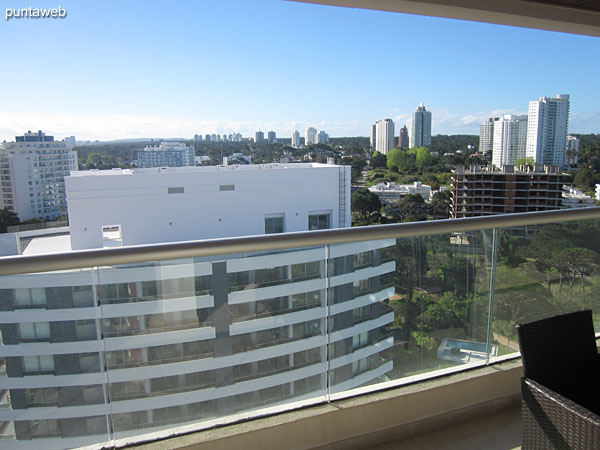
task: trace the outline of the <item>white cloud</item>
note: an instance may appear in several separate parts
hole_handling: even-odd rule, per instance
[[[465,115],[460,115],[454,114],[447,109],[438,109],[432,108],[432,134],[479,134],[479,125],[490,117],[498,117],[504,114],[528,114],[525,110],[510,109],[500,110],[493,110],[473,113]]]
[[[203,121],[178,118],[110,114],[86,115],[52,114],[32,114],[0,112],[0,140],[14,140],[14,136],[21,135],[28,130],[41,130],[59,139],[73,135],[79,140],[105,140],[152,137],[157,138],[192,138],[194,134],[220,133],[218,134],[238,132],[246,136],[253,136],[257,130],[267,131],[275,130],[280,137],[290,137],[292,131],[296,129],[303,133],[307,127],[312,126],[326,131],[332,136],[368,135],[368,125],[354,121],[347,123],[324,121],[316,123],[294,120],[281,122]]]
[[[309,125],[325,131],[331,136],[369,136],[371,124],[355,120],[348,122],[337,122],[331,121],[309,122],[298,120],[292,120],[277,122],[229,121],[203,121],[179,118],[166,117],[108,114],[93,114],[85,115],[0,112],[0,140],[12,141],[16,135],[21,135],[28,130],[41,130],[59,139],[73,135],[79,140],[106,140],[136,138],[192,138],[195,133],[203,134],[212,133],[226,134],[238,132],[245,136],[254,136],[255,131],[260,130],[264,131],[275,130],[279,137],[290,137],[293,130],[297,129],[302,135]],[[432,134],[479,134],[479,125],[490,117],[497,117],[503,114],[527,114],[524,110],[513,109],[484,111],[462,115],[455,114],[444,108],[431,108],[433,121]],[[600,111],[571,113],[569,131],[573,133],[585,133],[600,132]],[[396,124],[396,134],[404,123],[410,128],[411,114],[396,114],[390,114]]]
[[[592,111],[588,112],[578,112],[570,114],[569,129],[569,133],[579,133],[583,134],[592,133],[600,133],[600,111]]]

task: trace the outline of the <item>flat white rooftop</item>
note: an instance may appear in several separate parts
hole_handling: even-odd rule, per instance
[[[33,238],[31,241],[23,251],[23,255],[34,255],[69,252],[71,251],[71,242],[69,233],[64,235],[57,236],[37,237]]]
[[[236,165],[220,166],[195,166],[173,167],[140,168],[130,169],[95,170],[77,171],[70,171],[71,177],[94,176],[135,175],[140,174],[148,174],[169,173],[173,174],[180,173],[213,173],[217,172],[250,171],[280,170],[291,169],[331,168],[336,166],[319,163],[273,163],[269,164]]]

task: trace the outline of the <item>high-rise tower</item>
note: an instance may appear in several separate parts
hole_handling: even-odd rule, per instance
[[[492,153],[493,145],[494,129],[494,125],[498,118],[490,118],[485,122],[480,125],[480,132],[479,151],[484,154],[488,154],[488,155]]]
[[[500,168],[504,165],[514,165],[518,159],[525,157],[526,151],[527,127],[527,116],[508,114],[493,122],[493,146],[492,163],[496,166]]]
[[[317,130],[312,127],[308,127],[306,131],[305,141],[305,145],[309,145],[318,143],[317,142]]]
[[[390,119],[382,119],[376,123],[376,144],[375,149],[381,153],[386,154],[395,147],[394,138],[394,122]]]
[[[400,130],[399,136],[398,147],[399,148],[408,148],[409,146],[409,138],[408,131],[406,125],[404,125]]]
[[[431,145],[431,129],[432,115],[430,111],[427,111],[423,103],[422,102],[413,115],[410,137],[410,148],[417,147],[426,147]]]
[[[298,131],[299,130],[294,130],[292,133],[291,143],[292,147],[296,148],[300,147],[300,135]]]
[[[536,163],[548,165],[561,166],[565,165],[566,140],[568,131],[569,111],[570,104],[569,95],[563,94],[559,94],[556,98],[542,97],[538,100],[529,102],[528,119],[527,145],[526,156],[534,159]]]

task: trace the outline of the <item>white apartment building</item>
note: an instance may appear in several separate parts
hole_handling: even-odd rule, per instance
[[[153,146],[151,145],[147,146],[142,150],[137,150],[137,162],[138,168],[169,167],[195,166],[195,150],[193,146],[188,146],[183,143],[177,142],[162,142],[158,145]]]
[[[568,137],[567,135],[566,156],[567,164],[573,166],[578,164],[579,160],[580,140],[578,137],[569,135]]]
[[[562,199],[562,208],[567,209],[587,207],[591,207],[595,206],[594,198],[587,195],[580,190],[575,188],[572,186],[563,186]]]
[[[34,132],[29,131],[22,136],[16,136],[15,142],[5,142],[0,149],[0,180],[2,192],[0,199],[0,209],[7,208],[16,213],[21,221],[35,218],[44,219],[53,219],[63,215],[66,202],[64,177],[71,171],[78,169],[77,153],[69,149],[64,141],[55,141],[53,136],[47,136],[42,131]]]
[[[565,153],[566,151],[570,104],[569,95],[563,94],[559,94],[556,98],[542,97],[538,100],[529,102],[528,121],[527,146],[526,156],[534,159],[536,163],[563,167],[565,164]]]
[[[323,130],[321,130],[320,132],[319,130],[317,137],[317,141],[320,145],[322,143],[324,144],[329,142],[329,137],[328,133]]]
[[[309,145],[318,143],[317,142],[317,131],[316,129],[312,127],[308,127],[306,130],[305,139],[305,145]]]
[[[71,149],[76,146],[77,142],[75,136],[70,136],[66,137],[62,140],[65,142],[65,146],[69,149]]]
[[[396,263],[383,261],[382,250],[395,244],[394,239],[269,252],[185,259],[6,277],[0,295],[1,356],[7,361],[0,383],[11,395],[0,412],[0,424],[15,438],[2,441],[3,449],[47,449],[83,446],[103,441],[110,430],[116,439],[172,427],[245,414],[252,410],[316,398],[383,379],[394,365],[384,354],[395,342],[383,329],[394,320],[394,313],[381,302],[395,293],[383,284],[380,277],[394,271]],[[66,180],[71,225],[70,248],[79,249],[342,227],[350,227],[350,167],[318,164],[271,164],[258,166],[195,167],[76,172]],[[69,241],[47,238],[46,249],[53,244],[68,247]]]
[[[518,159],[524,158],[526,154],[527,132],[527,116],[508,114],[493,122],[493,141],[492,162],[495,166],[500,168],[504,165],[514,165]]]
[[[292,132],[291,142],[291,146],[295,148],[299,148],[301,144],[300,143],[300,134],[297,129]]]
[[[379,183],[377,185],[369,187],[369,191],[377,195],[382,203],[389,205],[393,205],[399,200],[408,195],[413,194],[421,195],[424,200],[429,201],[432,194],[431,186],[423,184],[419,180],[410,185],[398,185],[393,182]]]
[[[375,150],[383,154],[386,154],[395,147],[394,130],[394,122],[390,119],[382,119],[376,123],[376,143]]]
[[[370,134],[370,147],[374,152],[376,145],[376,130],[377,124],[375,123],[371,125]]]
[[[410,141],[409,146],[410,148],[419,147],[427,147],[431,145],[431,134],[432,116],[431,112],[426,109],[422,102],[413,114],[411,126],[411,132],[409,138]]]
[[[489,155],[492,154],[494,137],[494,126],[495,122],[499,120],[498,118],[490,118],[485,122],[480,125],[480,133],[479,150],[481,153]]]

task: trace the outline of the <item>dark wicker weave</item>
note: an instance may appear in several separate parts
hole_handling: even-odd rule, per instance
[[[597,351],[591,312],[587,310],[554,317],[518,326],[519,340],[525,377],[522,381],[522,449],[600,449],[600,361]]]
[[[541,449],[573,450],[594,449],[600,449],[600,416],[536,382],[525,377],[521,379],[522,397],[522,450]]]

